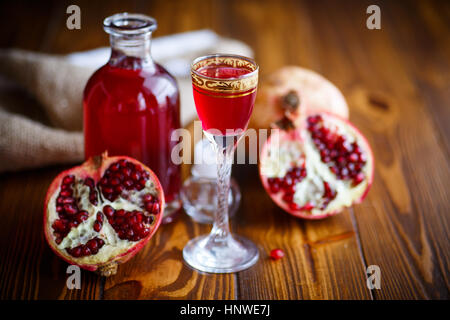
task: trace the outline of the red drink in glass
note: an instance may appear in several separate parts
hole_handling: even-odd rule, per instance
[[[219,130],[222,135],[229,134],[237,130],[245,131],[253,108],[256,96],[256,86],[243,91],[235,90],[223,91],[219,88],[212,90],[193,82],[193,94],[198,115],[202,123],[203,131]],[[253,71],[245,67],[234,67],[224,64],[219,64],[202,67],[196,70],[199,74],[208,77],[218,79],[230,80],[243,77]]]
[[[236,235],[232,235],[229,228],[228,211],[231,169],[234,152],[239,141],[244,135],[254,105],[258,80],[258,66],[252,59],[242,56],[226,54],[216,54],[196,58],[191,66],[191,74],[193,86],[193,91],[197,112],[201,121],[206,138],[210,141],[216,153],[217,165],[217,204],[213,227],[210,234],[198,237],[189,241],[183,249],[183,258],[192,267],[203,272],[220,273],[237,272],[248,268],[255,264],[259,256],[258,248],[249,240]]]

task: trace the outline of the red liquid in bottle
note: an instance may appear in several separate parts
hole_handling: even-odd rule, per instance
[[[173,77],[168,74],[166,70],[157,64],[148,69],[130,69],[112,66],[108,63],[93,74],[85,88],[83,105],[84,105],[85,158],[102,154],[106,149],[109,155],[125,155],[138,159],[154,171],[158,177],[164,190],[166,202],[171,202],[180,190],[180,166],[173,163],[171,159],[171,150],[178,141],[171,141],[171,135],[174,130],[180,128],[179,115],[179,98],[177,85]]]
[[[193,93],[196,107],[199,117],[202,122],[202,126],[205,131],[214,130],[218,130],[223,134],[227,134],[227,130],[246,130],[248,123],[254,104],[256,96],[256,87],[243,92],[213,91],[198,87],[194,83],[193,88]],[[214,65],[200,68],[196,71],[201,74],[212,78],[227,79],[238,78],[253,71],[243,68],[231,67],[227,65]]]

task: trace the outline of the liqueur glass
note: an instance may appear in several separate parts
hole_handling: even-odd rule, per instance
[[[183,257],[190,266],[200,271],[214,273],[225,273],[241,271],[254,265],[258,259],[259,253],[255,244],[246,238],[231,234],[229,226],[228,201],[230,186],[231,169],[234,152],[239,141],[245,132],[254,105],[258,80],[258,66],[253,60],[242,56],[226,54],[218,54],[196,58],[191,65],[191,73],[194,99],[198,115],[201,121],[204,134],[211,144],[216,154],[217,162],[217,208],[214,215],[214,222],[210,234],[201,236],[189,241],[183,250]]]

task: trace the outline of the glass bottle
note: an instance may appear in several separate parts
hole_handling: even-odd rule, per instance
[[[138,159],[155,172],[160,181],[165,193],[166,205],[164,214],[166,222],[171,221],[170,216],[180,208],[179,194],[181,181],[181,167],[171,162],[171,151],[178,141],[171,141],[172,132],[180,127],[179,91],[176,81],[163,67],[153,61],[150,53],[151,35],[157,26],[156,20],[148,16],[137,14],[120,13],[104,19],[104,29],[110,36],[111,56],[107,64],[102,67],[93,74],[86,85],[83,98],[84,118],[85,154],[86,158],[108,151],[108,155],[125,155]]]

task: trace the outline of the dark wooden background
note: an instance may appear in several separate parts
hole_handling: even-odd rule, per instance
[[[233,173],[243,192],[243,200],[232,226],[234,231],[258,242],[262,257],[254,268],[235,274],[211,275],[196,273],[183,263],[181,251],[188,239],[209,231],[209,227],[195,224],[184,214],[174,223],[162,227],[148,245],[132,261],[120,267],[117,276],[105,279],[83,271],[81,290],[68,290],[65,285],[67,265],[51,252],[43,238],[42,225],[43,198],[49,183],[63,167],[54,167],[0,175],[0,299],[335,299],[449,299],[449,275],[450,97],[450,1],[321,1],[225,1],[90,1],[55,1],[47,4],[40,2],[3,1],[0,5],[0,46],[62,54],[107,45],[108,39],[101,27],[103,17],[122,11],[139,12],[154,16],[160,24],[155,36],[209,27],[221,35],[242,40],[253,48],[263,76],[288,63],[313,69],[333,81],[343,92],[351,108],[351,119],[367,137],[373,148],[376,160],[375,180],[367,200],[340,215],[321,221],[307,221],[296,219],[278,209],[265,193],[259,181],[256,166],[236,166]],[[65,26],[67,5],[77,3],[82,10],[82,30],[69,31]],[[369,30],[365,27],[366,9],[371,3],[381,6],[382,30]],[[369,290],[366,285],[366,267],[377,264],[381,270],[381,290]],[[286,253],[285,259],[273,262],[266,255],[275,247],[282,247]]]

